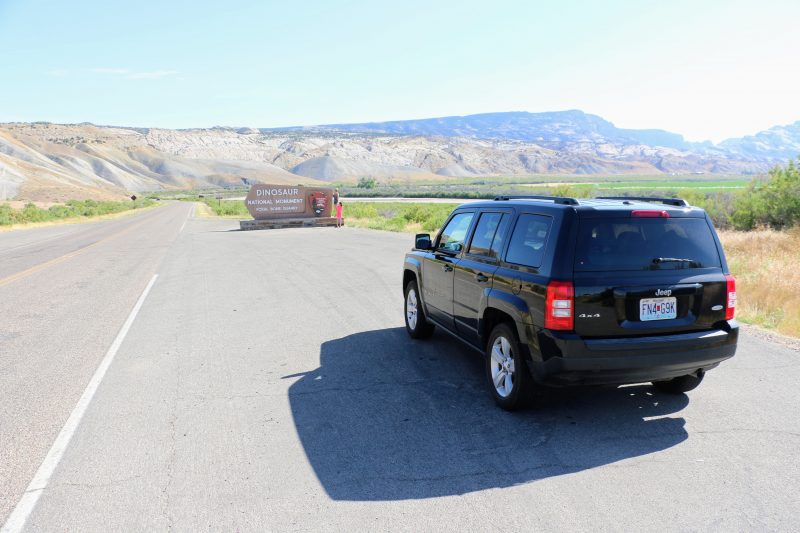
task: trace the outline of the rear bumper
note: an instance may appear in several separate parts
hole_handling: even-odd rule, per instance
[[[531,373],[537,382],[550,385],[578,385],[635,383],[667,379],[710,369],[734,355],[737,344],[739,327],[737,321],[729,321],[725,328],[697,332],[645,337],[602,339],[584,339],[572,333],[565,333],[542,330],[537,334],[538,346],[531,346],[533,356],[529,363]]]

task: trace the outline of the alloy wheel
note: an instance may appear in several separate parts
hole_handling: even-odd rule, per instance
[[[415,290],[413,288],[408,291],[406,302],[406,316],[408,325],[411,330],[414,330],[416,327],[418,318],[417,299]]]
[[[491,351],[491,369],[492,381],[497,393],[500,397],[505,398],[510,395],[514,388],[515,368],[512,346],[509,340],[503,336],[498,336],[493,343]]]

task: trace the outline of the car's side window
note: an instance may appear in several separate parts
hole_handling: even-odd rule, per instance
[[[506,258],[506,262],[537,268],[542,264],[545,246],[549,235],[552,222],[552,218],[548,216],[528,214],[521,214],[512,234]]]
[[[491,213],[487,212],[480,215],[473,237],[468,250],[470,254],[494,257],[493,250],[493,241],[494,241],[503,216],[503,213]]]
[[[463,247],[470,225],[474,216],[473,212],[457,213],[442,231],[437,246],[437,250],[454,253],[460,252]]]
[[[504,214],[500,222],[496,232],[490,249],[492,257],[500,257],[504,245],[507,240],[509,227],[512,217],[510,214]]]

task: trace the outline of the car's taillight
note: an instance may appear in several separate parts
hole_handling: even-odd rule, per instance
[[[631,211],[631,217],[659,218],[669,218],[669,213],[664,210],[635,210]]]
[[[547,287],[544,328],[554,330],[570,330],[574,329],[574,290],[572,282],[552,281]]]
[[[736,294],[736,283],[735,278],[731,275],[726,275],[726,320],[734,319],[737,295]]]

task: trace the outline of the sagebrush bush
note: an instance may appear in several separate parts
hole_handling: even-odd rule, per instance
[[[766,178],[754,180],[748,187],[737,196],[731,214],[731,218],[734,228],[742,230],[749,230],[759,227],[767,227],[777,229],[790,228],[800,223],[800,172],[794,162],[790,161],[786,167],[774,167]]]
[[[134,208],[133,202],[124,201],[120,202],[113,201],[76,200],[70,200],[64,204],[54,205],[46,209],[41,208],[32,203],[28,203],[21,209],[13,209],[6,204],[0,205],[0,225],[9,225],[51,221],[72,218],[98,216],[126,211]],[[154,203],[150,200],[137,201],[137,207],[147,207]]]

